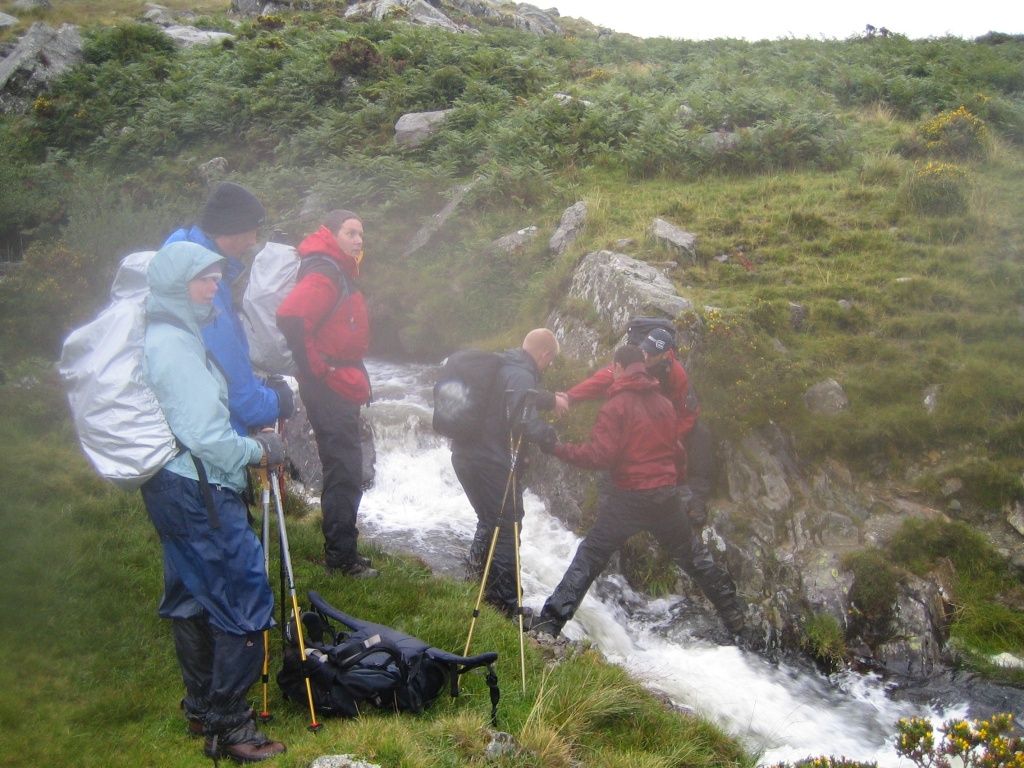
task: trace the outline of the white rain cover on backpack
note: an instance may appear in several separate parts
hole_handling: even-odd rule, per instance
[[[284,244],[268,242],[256,256],[250,271],[248,284],[242,302],[243,325],[250,348],[250,360],[255,367],[266,373],[295,376],[296,370],[288,345],[276,324],[276,309],[296,284],[300,260],[296,248]]]
[[[99,474],[124,489],[138,488],[179,452],[178,446],[154,395],[144,380],[142,370],[146,324],[144,306],[149,292],[146,271],[154,251],[133,253],[122,260],[111,290],[112,303],[91,322],[73,331],[64,342],[58,370],[65,382],[76,429],[83,450]]]

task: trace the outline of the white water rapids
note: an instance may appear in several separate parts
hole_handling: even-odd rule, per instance
[[[621,577],[600,577],[563,633],[570,638],[589,637],[611,662],[621,665],[644,684],[712,720],[741,739],[764,765],[824,754],[877,762],[883,767],[901,765],[891,745],[898,718],[911,715],[930,717],[937,725],[946,718],[964,715],[967,709],[938,712],[889,699],[880,680],[851,673],[826,678],[767,661],[732,646],[716,646],[690,638],[672,619],[673,598],[651,600],[632,592]],[[415,553],[437,570],[458,576],[475,527],[476,518],[451,468],[448,443],[430,429],[432,367],[368,361],[376,401],[365,411],[374,428],[377,453],[375,486],[363,497],[359,518],[362,535],[387,549]],[[560,579],[580,539],[546,510],[543,500],[527,492],[521,550],[525,604],[538,610]],[[622,607],[624,598],[634,607],[628,614]]]

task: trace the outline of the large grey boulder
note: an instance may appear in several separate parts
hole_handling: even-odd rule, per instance
[[[552,254],[559,255],[565,251],[578,236],[582,230],[587,218],[587,206],[585,201],[578,201],[564,211],[558,227],[549,240],[549,249]]]
[[[56,29],[42,22],[33,24],[19,40],[14,50],[0,62],[0,108],[4,111],[23,109],[27,102],[69,68],[82,60],[82,40],[77,26],[65,23]]]
[[[586,255],[574,272],[568,295],[570,303],[590,306],[600,328],[582,321],[571,312],[555,312],[549,319],[548,325],[556,334],[566,354],[592,364],[604,350],[600,349],[600,339],[610,329],[615,336],[624,336],[630,317],[642,315],[651,315],[673,318],[692,308],[692,303],[677,294],[671,281],[657,268],[623,254],[603,250]]]
[[[812,413],[829,416],[835,415],[846,409],[849,405],[849,401],[843,387],[834,379],[827,379],[808,388],[804,395],[804,399],[806,406]]]
[[[420,145],[440,130],[442,124],[451,110],[440,110],[426,112],[408,113],[401,116],[395,126],[395,140],[398,145],[409,148],[414,148]]]
[[[15,17],[6,13],[0,12],[0,28],[8,27],[17,24],[19,20]]]
[[[684,230],[673,224],[660,218],[655,218],[651,226],[651,235],[658,242],[666,246],[673,252],[691,262],[696,261],[697,253],[697,236]]]

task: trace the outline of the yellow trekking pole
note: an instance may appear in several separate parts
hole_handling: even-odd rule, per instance
[[[312,691],[308,672],[301,616],[299,609],[289,548],[279,481],[276,473],[270,471],[269,476],[277,512],[280,545],[282,562],[284,566],[296,629],[296,638],[301,659],[310,715],[310,723],[307,727],[310,731],[315,732],[321,728],[322,724],[317,721]]]
[[[474,608],[463,655],[468,656],[476,621],[480,614],[480,610],[490,571],[506,506],[513,483],[518,455],[522,440],[521,433],[516,439],[512,454],[510,470],[506,484],[497,521],[493,531]],[[520,611],[520,625],[521,623],[521,609]]]

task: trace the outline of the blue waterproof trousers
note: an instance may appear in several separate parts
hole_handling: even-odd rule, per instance
[[[198,482],[163,469],[142,487],[142,494],[146,509],[159,535],[163,551],[164,593],[159,606],[159,616],[173,620],[172,632],[186,690],[185,707],[190,716],[202,719],[209,733],[225,733],[249,720],[246,692],[259,675],[263,654],[261,632],[273,625],[273,595],[267,580],[261,543],[249,526],[247,510],[236,491],[212,485],[211,490],[220,525],[212,528]]]

